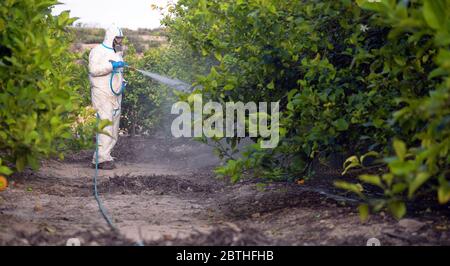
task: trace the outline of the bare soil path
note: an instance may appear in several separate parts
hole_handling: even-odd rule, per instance
[[[69,238],[78,237],[84,245],[133,245],[138,240],[150,245],[365,245],[368,238],[376,237],[385,245],[450,245],[450,224],[448,220],[448,206],[440,207],[439,211],[430,210],[413,212],[412,216],[399,222],[384,214],[372,216],[369,221],[361,224],[352,201],[341,202],[340,198],[349,195],[336,195],[337,191],[327,191],[329,178],[322,178],[316,183],[301,185],[290,183],[268,183],[262,190],[257,180],[246,180],[233,185],[214,177],[213,169],[220,163],[210,147],[191,140],[182,139],[134,138],[122,137],[114,154],[117,159],[117,169],[109,171],[101,170],[99,180],[100,195],[119,232],[110,231],[102,217],[92,193],[92,179],[95,171],[89,167],[92,154],[89,150],[68,156],[64,161],[46,160],[38,172],[27,171],[12,177],[10,187],[0,194],[0,245],[64,245]]]

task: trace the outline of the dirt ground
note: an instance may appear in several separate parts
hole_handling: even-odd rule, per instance
[[[117,158],[117,170],[100,170],[99,189],[101,200],[114,221],[117,231],[110,230],[100,213],[93,195],[93,180],[94,170],[90,168],[91,151],[84,151],[68,156],[64,161],[52,160],[45,161],[38,172],[28,171],[12,176],[8,189],[0,193],[0,245],[65,245],[69,238],[79,238],[82,245],[135,245],[139,240],[146,245],[365,245],[369,238],[378,238],[382,245],[450,245],[449,206],[422,209],[417,207],[409,213],[409,217],[398,221],[383,213],[372,215],[366,223],[360,222],[355,206],[356,199],[333,189],[330,183],[336,173],[322,173],[321,177],[302,185],[291,183],[276,182],[260,185],[262,181],[252,179],[232,184],[214,177],[213,169],[220,163],[210,147],[188,139],[134,138],[122,137],[113,155]]]

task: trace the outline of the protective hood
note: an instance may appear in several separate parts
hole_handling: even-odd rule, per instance
[[[117,37],[123,37],[123,35],[122,30],[118,27],[114,25],[112,25],[106,30],[105,37],[103,43],[107,47],[112,49],[113,47],[113,42],[116,36]]]

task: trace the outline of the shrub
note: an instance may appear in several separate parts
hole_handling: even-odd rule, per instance
[[[392,143],[394,155],[384,157],[383,162],[387,164],[388,172],[380,175],[363,175],[359,177],[361,182],[377,186],[384,191],[384,197],[374,199],[360,195],[368,202],[360,206],[362,217],[366,217],[369,207],[376,211],[386,206],[396,218],[401,218],[406,212],[405,201],[412,200],[435,191],[439,203],[444,204],[450,202],[450,184],[449,180],[450,148],[450,21],[450,0],[425,0],[406,3],[385,2],[377,4],[359,1],[362,7],[375,12],[370,19],[374,25],[391,28],[388,39],[392,47],[399,47],[408,52],[404,54],[396,54],[391,50],[386,51],[393,55],[399,66],[390,70],[401,73],[397,81],[399,89],[404,84],[408,84],[409,93],[398,99],[399,108],[392,113],[392,121],[401,129]],[[347,187],[352,185],[340,182],[339,185]],[[353,166],[361,166],[357,161]],[[412,70],[417,70],[415,74]]]
[[[50,9],[57,1],[29,0],[25,1],[2,1],[0,5],[0,132],[0,150],[3,164],[0,168],[0,174],[11,174],[14,169],[21,171],[27,166],[38,168],[38,158],[58,153],[64,145],[64,141],[72,137],[70,128],[73,118],[70,114],[76,110],[78,106],[73,88],[68,84],[72,74],[68,71],[73,63],[66,56],[69,45],[69,36],[66,31],[65,27],[74,21],[66,11],[57,16],[52,16]]]
[[[449,81],[448,77],[449,47],[449,0],[397,1],[393,0],[369,1],[321,1],[317,0],[299,1],[259,1],[179,0],[165,21],[170,36],[177,36],[191,45],[192,49],[217,59],[218,65],[198,80],[204,88],[202,97],[220,102],[237,101],[280,101],[281,112],[280,127],[281,140],[277,148],[269,150],[258,147],[259,138],[254,139],[256,145],[250,145],[241,159],[230,158],[226,165],[217,169],[217,174],[229,176],[235,181],[239,179],[243,170],[252,170],[258,175],[273,179],[289,180],[311,176],[311,161],[316,158],[323,159],[335,153],[385,157],[389,172],[381,176],[364,175],[359,178],[373,185],[382,185],[386,198],[374,200],[375,210],[386,207],[397,217],[401,217],[406,210],[403,200],[414,197],[418,188],[425,183],[430,189],[438,191],[439,202],[447,203],[450,197],[448,177],[449,153]],[[337,185],[364,197],[362,185],[337,181]],[[221,155],[234,154],[239,138],[227,139],[230,151],[221,149]],[[360,158],[352,157],[346,162],[347,170],[359,163]],[[361,205],[361,214],[367,213],[370,205]],[[388,157],[395,152],[396,157]]]

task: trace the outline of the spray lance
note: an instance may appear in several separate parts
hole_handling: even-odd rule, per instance
[[[189,92],[191,87],[190,85],[184,82],[177,79],[173,79],[151,72],[142,70],[130,65],[126,64],[125,67],[131,70],[136,71],[140,73],[145,76],[149,77],[157,82],[168,86],[179,91]],[[124,89],[125,89],[126,83],[122,84],[122,89],[118,92],[114,91],[112,87],[112,83],[113,77],[116,73],[119,73],[117,71],[113,71],[110,81],[110,86],[112,91],[115,95],[119,95],[122,94]]]

